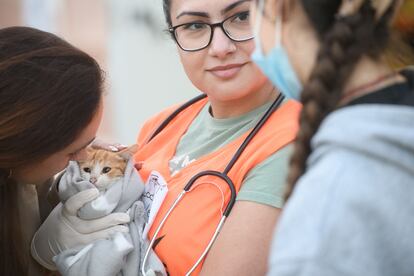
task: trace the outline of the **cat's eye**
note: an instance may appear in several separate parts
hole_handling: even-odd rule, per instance
[[[86,167],[82,169],[85,171],[83,172],[90,173],[91,171],[91,169],[87,167]]]
[[[107,173],[111,171],[111,168],[109,167],[104,167],[102,171],[102,173],[106,174]]]

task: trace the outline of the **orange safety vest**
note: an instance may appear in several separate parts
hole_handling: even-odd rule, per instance
[[[225,182],[213,176],[204,176],[194,184],[193,190],[186,194],[170,215],[161,230],[154,245],[154,250],[165,266],[170,276],[184,275],[196,262],[211,239],[221,217],[222,212],[223,192],[226,205],[230,197],[230,190]],[[139,149],[134,156],[136,162],[143,162],[143,168],[139,171],[145,182],[153,170],[159,171],[167,183],[169,191],[159,210],[148,234],[148,240],[152,238],[159,224],[172,204],[189,180],[198,173],[207,170],[223,171],[250,131],[221,148],[198,159],[190,164],[172,177],[169,168],[169,161],[173,158],[180,139],[207,102],[206,98],[187,107],[167,125],[155,138],[148,142],[154,131],[177,107],[167,109],[148,121],[143,127],[138,138]],[[298,129],[298,119],[301,107],[300,103],[290,100],[281,105],[270,117],[256,136],[252,140],[228,174],[238,192],[247,174],[257,165],[294,140]],[[202,262],[193,274],[198,275],[201,269]],[[204,183],[213,183],[216,185],[198,185]]]

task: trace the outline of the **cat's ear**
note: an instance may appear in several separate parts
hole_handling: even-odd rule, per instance
[[[125,160],[129,160],[136,152],[138,149],[138,145],[136,144],[133,145],[125,149],[121,150],[118,154],[120,156]]]
[[[96,151],[96,149],[91,146],[87,146],[89,147],[85,147],[87,148],[85,149],[88,156],[92,156]]]
[[[80,164],[82,164],[86,162],[91,159],[94,155],[96,151],[97,150],[93,148],[89,146],[82,150],[83,154],[81,156],[77,157],[77,159],[76,161]]]

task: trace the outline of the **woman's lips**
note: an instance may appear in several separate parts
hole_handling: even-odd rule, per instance
[[[242,64],[232,64],[221,66],[217,66],[207,70],[207,71],[211,73],[215,76],[222,79],[229,79],[234,77],[241,69],[245,64],[246,63]]]

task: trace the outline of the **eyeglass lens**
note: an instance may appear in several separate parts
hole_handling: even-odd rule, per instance
[[[174,34],[178,44],[185,50],[193,51],[202,49],[208,46],[212,38],[213,32],[213,28],[212,24],[194,22],[178,26],[175,30]],[[221,23],[226,34],[232,41],[243,41],[251,39],[253,36],[253,32],[249,22],[249,11],[241,12],[226,19]]]

